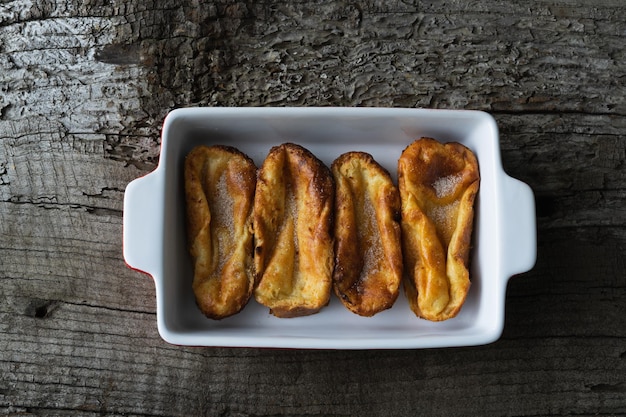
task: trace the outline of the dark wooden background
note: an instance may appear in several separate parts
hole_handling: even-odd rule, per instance
[[[320,1],[70,0],[64,1],[0,0],[0,414],[26,416],[204,416],[307,416],[626,415],[626,4],[621,0],[506,1],[502,0],[393,1]],[[169,109],[188,106],[300,106],[323,105],[479,109],[493,114],[500,128],[503,164],[509,174],[529,184],[537,195],[538,261],[533,271],[513,278],[507,291],[505,332],[498,342],[482,347],[400,351],[314,351],[176,347],[164,343],[157,334],[154,285],[149,277],[125,267],[121,244],[124,188],[130,181],[154,169],[158,161],[160,125]]]

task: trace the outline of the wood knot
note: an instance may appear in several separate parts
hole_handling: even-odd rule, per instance
[[[49,318],[51,314],[56,308],[59,302],[52,300],[41,300],[33,300],[29,305],[26,310],[26,315],[32,317],[39,319]]]
[[[140,54],[140,48],[138,44],[109,44],[106,45],[96,52],[94,56],[95,60],[103,63],[117,65],[137,65],[141,63]]]

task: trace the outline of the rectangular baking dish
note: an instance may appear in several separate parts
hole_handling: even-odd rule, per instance
[[[505,174],[501,164],[498,132],[495,120],[487,113],[476,111],[378,108],[186,108],[172,111],[164,120],[159,165],[154,171],[127,184],[124,201],[123,242],[124,257],[128,266],[151,275],[155,281],[158,331],[164,340],[175,345],[207,346],[339,349],[407,349],[480,345],[499,339],[503,329],[506,285],[510,276],[531,270],[536,260],[536,224],[533,193],[528,185]],[[218,321],[206,319],[196,307],[192,290],[192,265],[187,249],[183,179],[183,161],[189,151],[199,144],[224,144],[234,146],[250,156],[259,167],[272,146],[287,142],[299,143],[328,165],[343,152],[357,150],[369,153],[396,178],[398,159],[403,149],[415,139],[423,136],[432,137],[442,142],[457,141],[471,148],[478,158],[481,176],[480,190],[476,201],[475,224],[471,257],[471,288],[464,306],[458,316],[448,321],[433,323],[416,317],[409,308],[403,290],[393,308],[370,318],[360,317],[348,311],[333,295],[329,304],[317,314],[305,317],[282,319],[271,316],[266,308],[251,300],[240,314]]]

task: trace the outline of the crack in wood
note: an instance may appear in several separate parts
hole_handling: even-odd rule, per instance
[[[594,392],[599,392],[622,393],[626,393],[626,383],[622,382],[613,384],[607,383],[603,383],[591,385],[589,387],[590,390]]]
[[[30,205],[49,210],[75,210],[88,212],[88,213],[100,216],[106,216],[123,217],[123,210],[106,207],[102,207],[82,204],[74,203],[62,203],[53,201],[23,200],[15,196],[4,202],[20,205]],[[106,198],[108,197],[100,196],[98,198]]]

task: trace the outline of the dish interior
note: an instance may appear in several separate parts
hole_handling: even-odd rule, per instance
[[[371,340],[387,340],[387,347],[402,347],[409,340],[420,340],[423,345],[448,338],[444,345],[481,344],[498,337],[502,326],[505,281],[499,274],[498,220],[499,214],[498,176],[502,175],[499,152],[497,130],[491,117],[482,112],[385,109],[188,109],[172,113],[164,125],[161,158],[158,170],[164,177],[164,215],[161,277],[155,276],[161,331],[181,336],[177,343],[208,345],[223,343],[253,345],[254,338],[281,340],[289,339],[333,341],[325,346]],[[272,146],[285,142],[294,142],[306,147],[327,165],[344,152],[357,150],[370,153],[389,172],[397,185],[397,161],[404,148],[415,139],[424,136],[432,137],[442,142],[457,141],[475,151],[480,165],[481,185],[476,204],[470,274],[472,285],[464,306],[456,318],[438,324],[417,318],[409,308],[403,290],[393,307],[370,318],[359,317],[345,309],[333,294],[329,305],[313,316],[288,319],[275,318],[252,298],[242,312],[229,318],[217,321],[205,318],[196,307],[192,290],[192,266],[186,244],[183,174],[183,162],[187,153],[197,145],[225,144],[236,147],[251,157],[259,168]]]

